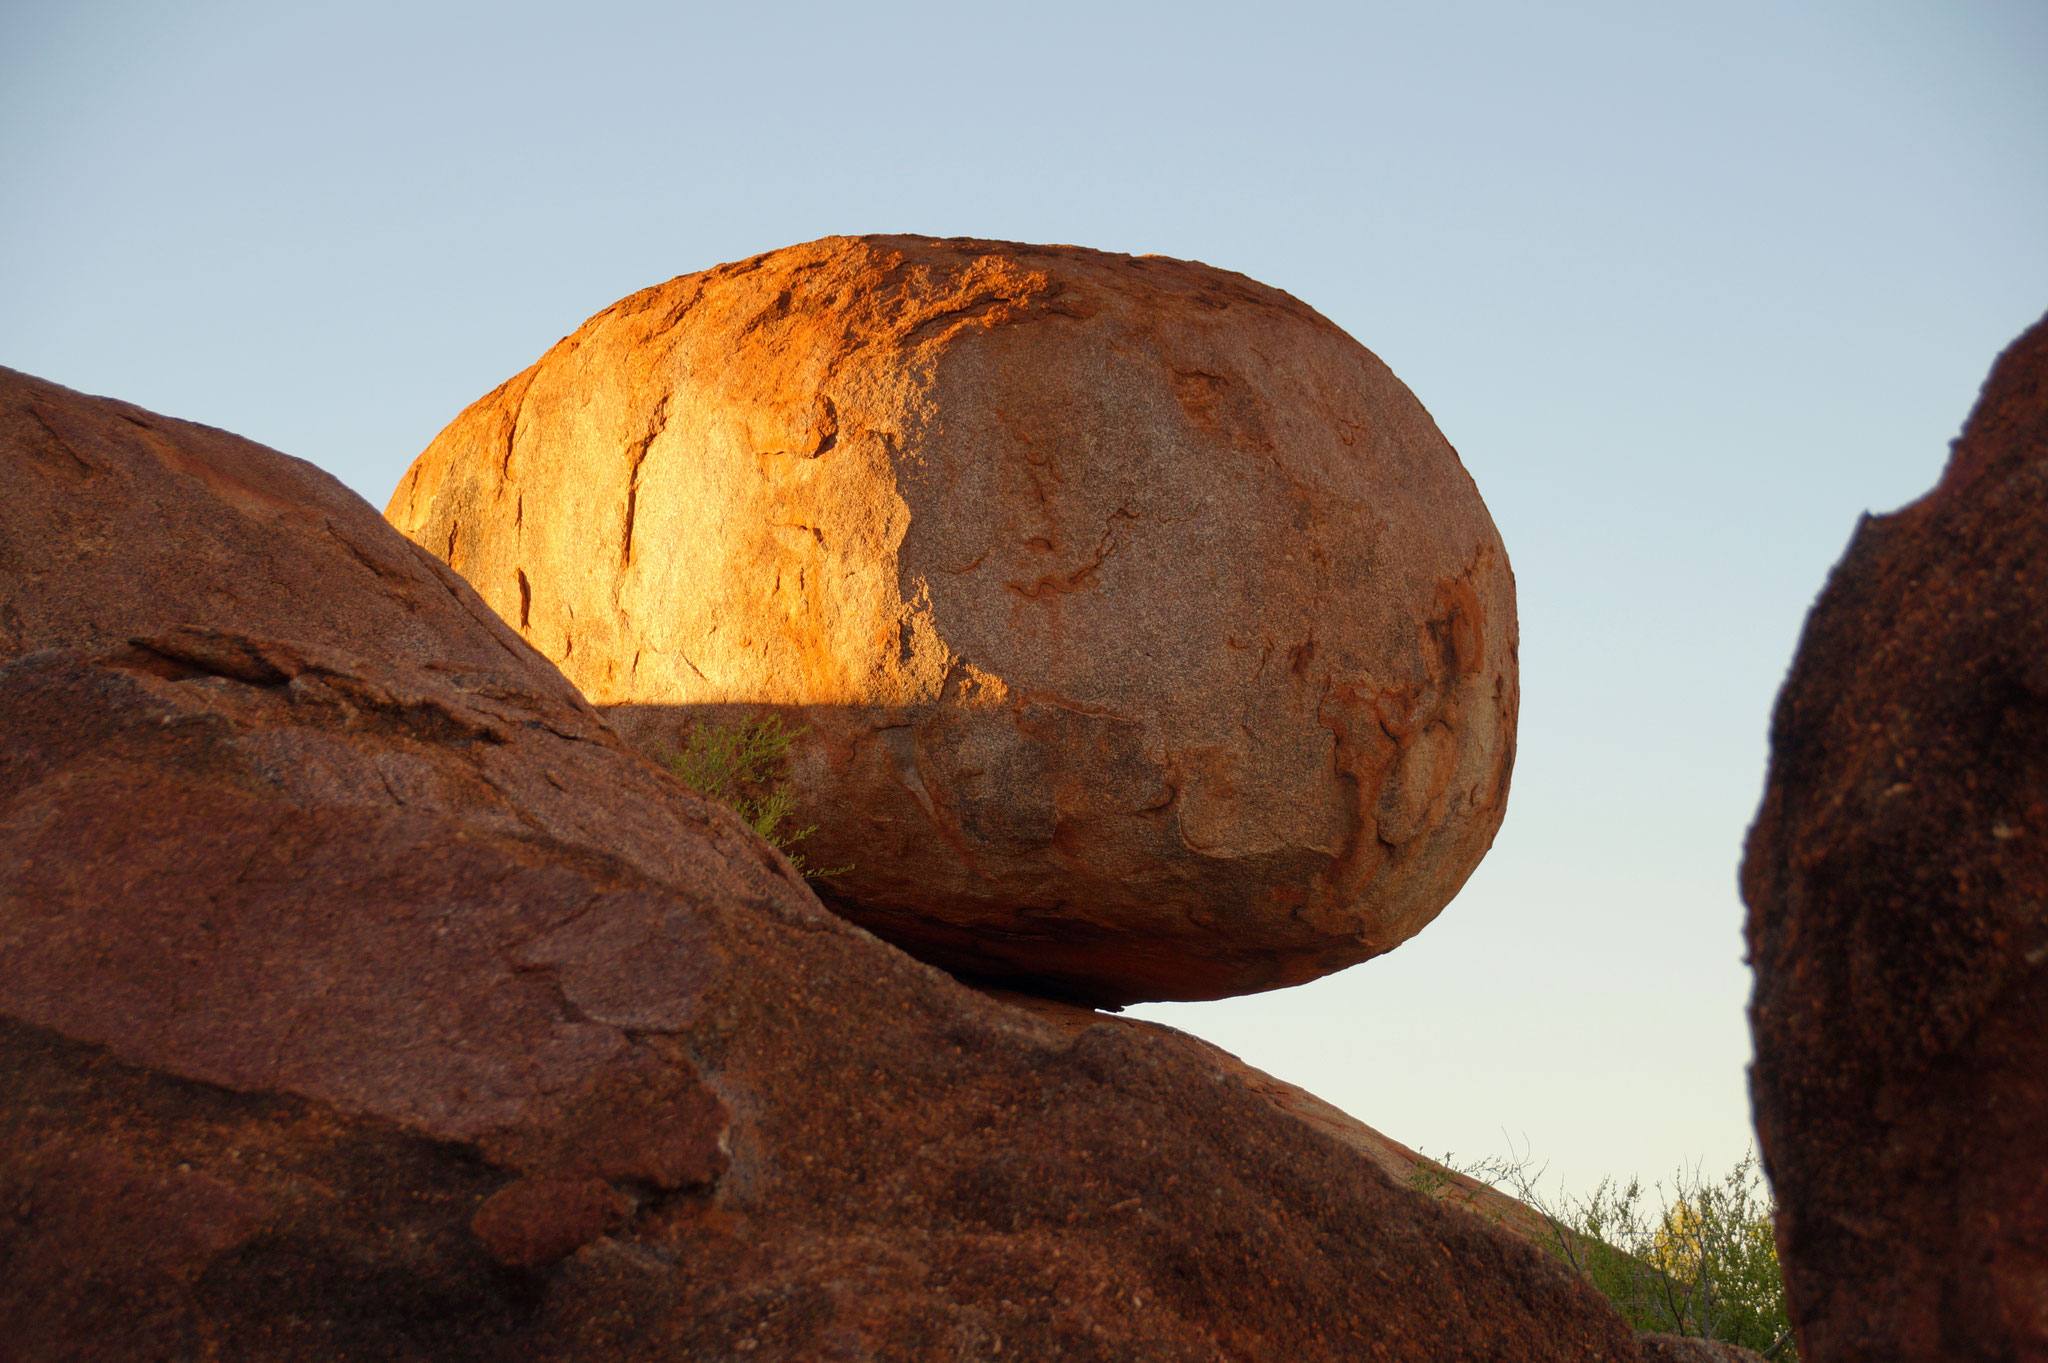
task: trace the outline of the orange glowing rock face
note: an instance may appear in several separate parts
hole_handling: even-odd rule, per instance
[[[1513,580],[1502,544],[1473,483],[1421,404],[1373,355],[1306,305],[1240,276],[1188,262],[1000,242],[832,238],[671,281],[618,302],[463,414],[420,456],[392,498],[387,518],[456,569],[636,743],[674,746],[681,725],[773,709],[806,730],[792,769],[813,864],[855,866],[826,889],[836,908],[904,948],[956,970],[1028,983],[1099,1002],[1212,997],[1295,984],[1388,950],[1430,922],[1486,852],[1505,808],[1518,698]]]

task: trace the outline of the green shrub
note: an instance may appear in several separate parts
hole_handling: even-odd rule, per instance
[[[795,799],[788,781],[789,745],[806,730],[785,730],[778,715],[769,715],[730,726],[696,725],[685,736],[682,749],[664,757],[667,768],[699,795],[728,804],[755,832],[785,854],[799,873],[810,879],[826,879],[854,869],[850,865],[827,870],[810,867],[793,847],[815,831],[815,825],[793,830],[782,827]]]
[[[1772,1227],[1773,1206],[1753,1150],[1717,1181],[1680,1168],[1669,1191],[1657,1184],[1660,1206],[1653,1211],[1639,1179],[1602,1181],[1589,1196],[1548,1198],[1537,1191],[1528,1160],[1488,1159],[1463,1168],[1447,1164],[1418,1170],[1412,1181],[1424,1191],[1436,1192],[1451,1167],[1507,1191],[1539,1214],[1548,1227],[1542,1246],[1582,1274],[1611,1301],[1634,1329],[1732,1342],[1781,1363],[1796,1363],[1798,1353],[1792,1338]]]

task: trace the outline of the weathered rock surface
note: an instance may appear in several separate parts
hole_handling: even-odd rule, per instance
[[[90,399],[7,370],[0,442],[9,460],[6,506],[0,524],[0,659],[50,645],[102,651],[174,625],[206,622],[399,660],[518,676],[528,691],[594,715],[570,685],[438,560],[386,534],[380,521],[363,518],[361,499],[313,466],[213,428],[163,416],[111,399]]]
[[[1938,486],[1908,508],[1863,522],[1813,610],[1773,721],[1771,774],[1742,872],[1755,970],[1753,1094],[1763,1155],[1780,1201],[1778,1236],[1805,1361],[2048,1359],[2048,320],[2019,339],[1997,363]]]
[[[11,1359],[482,1360],[825,1359],[1637,1359],[1637,1344],[1602,1300],[1531,1249],[1391,1183],[1371,1162],[1282,1112],[1197,1055],[1112,1026],[1061,1029],[968,990],[825,911],[763,843],[620,744],[542,662],[499,634],[471,596],[317,472],[245,442],[0,371],[0,596],[11,633],[0,671],[0,1333]]]
[[[1489,848],[1506,800],[1518,695],[1514,593],[1507,558],[1474,485],[1423,407],[1372,354],[1306,305],[1241,276],[1177,260],[990,242],[832,238],[671,281],[612,306],[453,422],[408,471],[386,515],[457,568],[636,743],[674,747],[680,725],[780,708],[809,730],[795,769],[814,864],[854,866],[828,893],[857,922],[950,969],[1060,988],[1088,1002],[1211,997],[1295,984],[1393,948],[1433,919]]]
[[[981,991],[1044,1020],[1070,1035],[1103,1026],[1133,1031],[1152,1044],[1184,1051],[1204,1067],[1225,1072],[1254,1096],[1370,1160],[1398,1186],[1417,1188],[1440,1202],[1479,1217],[1491,1225],[1531,1243],[1546,1244],[1556,1232],[1551,1222],[1534,1208],[1473,1177],[1442,1165],[1294,1084],[1251,1065],[1235,1055],[1197,1037],[1163,1025],[1128,1016],[1103,1013],[1060,1000],[996,989]]]

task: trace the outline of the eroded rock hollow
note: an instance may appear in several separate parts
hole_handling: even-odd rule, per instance
[[[956,971],[1023,980],[1098,1002],[1223,996],[1297,983],[1391,949],[1430,922],[1491,845],[1507,797],[1518,697],[1514,587],[1505,551],[1473,483],[1419,401],[1371,353],[1305,304],[1244,277],[1193,263],[1053,247],[892,237],[827,239],[671,281],[618,302],[463,414],[419,457],[390,502],[388,519],[463,575],[630,738],[650,750],[677,744],[682,727],[779,710],[804,729],[793,773],[814,864],[854,866],[828,888],[836,907],[883,936]]]

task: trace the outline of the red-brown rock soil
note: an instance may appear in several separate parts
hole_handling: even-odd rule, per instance
[[[2048,319],[2017,340],[1996,365],[1938,486],[1898,513],[1864,520],[1812,612],[1773,721],[1771,774],[1742,872],[1756,982],[1751,1014],[1757,1050],[1752,1085],[1762,1149],[1780,1203],[1779,1245],[1806,1362],[2048,1360]]]
[[[1008,242],[833,237],[678,279],[623,299],[460,416],[417,460],[389,504],[392,523],[452,565],[639,744],[675,747],[683,723],[727,723],[774,708],[799,729],[793,823],[817,825],[805,855],[851,871],[831,883],[831,900],[864,926],[947,968],[1060,989],[1085,1001],[1212,997],[1294,984],[1390,949],[1432,921],[1489,847],[1507,798],[1518,698],[1514,591],[1506,554],[1474,484],[1420,402],[1371,353],[1305,304],[1242,276],[1188,262]]]
[[[1636,1359],[1637,1344],[1606,1304],[1557,1265],[1473,1217],[1440,1208],[1191,1051],[1122,1027],[1062,1028],[964,988],[823,909],[774,851],[626,747],[456,579],[314,469],[233,437],[0,371],[0,616],[9,631],[0,654],[0,1339],[17,1359],[453,1360],[856,1359]]]

